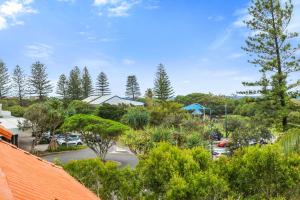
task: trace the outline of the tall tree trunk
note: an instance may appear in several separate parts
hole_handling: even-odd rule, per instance
[[[273,0],[271,0],[272,18],[272,25],[274,30],[275,36],[274,34],[274,39],[276,51],[277,63],[278,84],[280,88],[278,94],[280,102],[280,106],[284,109],[286,106],[285,95],[285,91],[280,87],[282,86],[284,81],[283,78],[282,65],[281,60],[280,49],[278,42],[278,38],[275,19],[274,14],[274,5]],[[284,115],[281,120],[282,122],[283,131],[285,131],[287,130],[287,126],[288,120],[287,122],[287,117],[284,113]]]

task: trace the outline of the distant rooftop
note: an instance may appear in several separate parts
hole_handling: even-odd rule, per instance
[[[93,105],[101,105],[106,103],[108,104],[115,105],[126,104],[124,105],[142,106],[145,104],[141,102],[128,99],[122,98],[116,95],[105,95],[103,96],[91,96],[83,100],[85,102],[89,103]]]

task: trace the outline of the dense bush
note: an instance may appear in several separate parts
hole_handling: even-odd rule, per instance
[[[253,199],[268,199],[280,196],[290,197],[297,194],[296,193],[292,194],[291,191],[295,192],[300,190],[300,159],[299,155],[295,157],[285,157],[281,151],[275,146],[265,146],[261,148],[256,146],[257,147],[248,147],[237,152],[233,157],[228,164],[226,172],[230,186],[234,191],[241,194],[242,196]]]
[[[26,109],[27,108],[17,105],[9,107],[6,109],[11,112],[12,116],[19,117],[23,117],[24,113],[25,115]]]
[[[123,116],[121,121],[125,124],[129,125],[132,128],[137,130],[138,129],[142,129],[147,125],[148,125],[150,117],[149,113],[146,109],[138,107],[132,107],[134,108],[130,108],[127,113]]]
[[[189,116],[186,111],[182,109],[182,105],[178,103],[170,101],[166,102],[162,101],[163,102],[156,102],[152,105],[148,107],[150,114],[150,124],[153,125],[164,125],[168,127],[173,127],[171,126],[178,127],[181,123],[181,122]]]
[[[172,200],[176,199],[183,200],[188,199],[195,200],[202,199],[206,200],[237,199],[267,199],[300,199],[300,156],[295,154],[288,157],[285,156],[276,145],[261,147],[257,146],[245,148],[239,151],[231,158],[222,157],[218,160],[212,160],[210,153],[201,147],[194,148],[189,150],[185,149],[181,149],[165,143],[160,143],[157,147],[153,149],[140,161],[135,169],[123,168],[118,170],[115,164],[108,162],[104,164],[99,160],[95,159],[78,161],[73,161],[64,166],[64,169],[103,199],[105,200],[118,199],[168,199]]]
[[[211,109],[212,111],[212,115],[224,115],[225,111],[225,103],[227,106],[227,111],[228,113],[232,113],[235,108],[239,103],[240,100],[239,100],[224,96],[220,96],[214,95],[210,93],[209,94],[197,93],[193,93],[185,96],[177,96],[175,99],[176,102],[186,105],[189,105],[194,103],[198,103],[207,107]]]
[[[78,100],[75,100],[71,101],[68,105],[68,109],[67,107],[68,113],[68,115],[83,114],[93,114],[91,113],[95,112],[96,108],[89,104],[85,102]]]
[[[124,114],[125,115],[127,113],[127,109],[126,111],[127,106],[123,105],[117,105],[103,104],[97,109],[96,114],[98,116],[107,119],[115,120],[116,121],[120,121]]]

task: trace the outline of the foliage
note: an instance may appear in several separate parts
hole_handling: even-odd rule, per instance
[[[61,96],[63,100],[67,99],[68,97],[68,82],[67,77],[63,74],[61,74],[57,83],[57,88],[56,93]]]
[[[159,143],[142,158],[135,169],[124,168],[118,169],[116,165],[110,162],[104,163],[97,159],[84,160],[78,161],[72,161],[64,166],[64,169],[103,199],[189,199],[194,200],[203,199],[207,200],[218,199],[299,199],[300,191],[300,155],[292,154],[287,158],[276,145],[261,147],[257,146],[245,148],[236,152],[232,158],[228,158],[222,157],[218,160],[212,160],[210,153],[206,150],[200,147],[189,149],[181,149],[166,143]]]
[[[23,107],[18,105],[13,106],[9,107],[6,109],[9,110],[11,112],[12,116],[17,117],[23,117],[24,113],[25,115],[26,110],[27,109]]]
[[[224,115],[225,113],[225,104],[227,107],[227,111],[228,113],[232,113],[236,106],[239,102],[240,101],[229,97],[218,95],[214,95],[210,93],[209,94],[197,93],[193,93],[185,96],[180,96],[180,95],[175,98],[175,101],[184,105],[189,105],[195,103],[197,103],[205,106],[211,109],[212,115]]]
[[[120,170],[115,163],[109,162],[104,163],[97,159],[90,159],[88,160],[72,161],[63,166],[65,170],[91,190],[99,197],[104,200],[121,199],[139,199],[134,197],[137,192],[139,188],[134,174],[130,169],[126,168]]]
[[[156,78],[154,84],[154,94],[157,99],[165,101],[166,100],[170,99],[174,93],[171,83],[168,76],[166,72],[163,64],[159,64],[158,69],[156,74]]]
[[[71,100],[80,100],[82,97],[82,86],[81,73],[79,67],[75,66],[70,72],[70,74],[68,82],[68,95]]]
[[[149,107],[150,117],[150,123],[153,125],[160,125],[165,123],[166,126],[176,126],[176,127],[188,116],[186,111],[182,110],[182,105],[175,102],[169,101],[158,101],[160,102],[156,102],[151,106]]]
[[[132,128],[137,130],[138,129],[143,129],[149,123],[150,119],[150,115],[148,111],[146,109],[138,107],[132,107],[132,109],[131,107],[125,115],[124,114],[121,121],[125,124],[129,125]]]
[[[150,88],[148,88],[145,93],[145,97],[148,98],[152,99],[154,95],[153,92],[154,91]]]
[[[108,79],[105,73],[103,72],[101,72],[97,77],[96,86],[96,90],[97,94],[101,96],[108,95],[110,94],[110,91]]]
[[[127,113],[126,106],[124,105],[116,105],[104,104],[99,107],[98,108],[96,112],[97,116],[107,119],[115,120],[116,121],[120,121],[124,114],[125,115]]]
[[[137,79],[135,75],[131,75],[127,77],[126,92],[126,96],[134,100],[140,96],[141,95],[140,90],[139,83],[138,85]]]
[[[112,142],[116,140],[122,133],[128,129],[125,125],[111,120],[101,118],[97,116],[92,115],[76,114],[66,119],[61,129],[65,131],[74,131],[79,132],[82,136],[84,141],[90,149],[91,148],[100,159],[104,160],[108,150],[112,146]]]
[[[268,199],[282,195],[288,196],[293,194],[289,194],[290,189],[299,186],[300,176],[300,167],[299,156],[294,157],[293,164],[281,152],[276,146],[271,146],[259,147],[251,147],[238,151],[228,163],[226,172],[227,174],[229,183],[231,188],[245,197],[255,199]]]
[[[200,195],[204,199],[223,199],[229,188],[226,184],[225,180],[213,174],[208,170],[211,165],[210,155],[206,150],[199,148],[191,150],[182,150],[167,144],[160,144],[157,148],[153,149],[145,160],[141,160],[137,167],[138,174],[141,182],[142,190],[146,199],[199,199]]]
[[[265,124],[260,121],[246,117],[238,116],[228,116],[227,121],[227,129],[231,134],[231,149],[233,150],[242,147],[250,145],[252,143],[259,143],[262,139],[267,140],[271,139],[272,135],[270,131],[265,125]]]
[[[128,146],[130,150],[134,153],[139,156],[147,155],[151,148],[153,148],[154,144],[151,139],[151,131],[147,130],[149,129],[143,130],[135,130],[131,129],[127,131],[120,137],[120,141],[125,145]]]
[[[82,81],[82,86],[83,98],[85,98],[89,97],[92,93],[93,90],[92,85],[92,80],[88,70],[87,67],[85,67],[83,68]]]
[[[288,129],[287,133],[280,138],[279,142],[282,146],[284,150],[285,153],[289,154],[293,152],[299,153],[300,155],[300,128],[294,128],[289,130]]]
[[[14,70],[13,72],[12,79],[13,82],[12,85],[14,92],[19,99],[19,105],[22,106],[23,104],[23,99],[26,93],[26,77],[24,72],[22,68],[18,65],[17,65]]]
[[[10,84],[9,78],[8,69],[4,62],[1,59],[0,62],[0,98],[6,97],[9,92],[9,82]]]
[[[264,110],[270,110],[270,112],[261,118],[272,117],[275,124],[279,121],[284,131],[287,130],[288,120],[288,106],[290,97],[288,93],[292,89],[298,86],[299,82],[289,84],[287,81],[292,72],[300,71],[299,60],[296,56],[296,53],[299,49],[299,45],[293,46],[295,37],[298,37],[298,33],[289,32],[289,26],[293,13],[293,6],[291,1],[269,0],[253,0],[249,8],[249,19],[247,19],[245,23],[250,30],[256,34],[251,34],[246,41],[246,45],[243,49],[251,56],[250,63],[260,68],[259,71],[263,74],[259,81],[249,83],[245,81],[243,85],[259,87],[259,90],[251,90],[245,93],[249,94],[258,93],[262,94],[262,98],[257,99],[260,104],[264,106]]]
[[[53,149],[48,149],[47,152],[59,152],[68,151],[72,151],[81,150],[87,148],[85,145],[81,145],[67,146],[62,145],[60,146],[56,149],[52,150]]]
[[[67,109],[68,115],[81,114],[92,114],[96,108],[89,104],[85,102],[78,100],[74,100],[72,101],[68,104],[68,108]]]
[[[46,66],[38,61],[36,63],[32,64],[31,71],[31,76],[29,80],[29,81],[31,88],[31,94],[35,94],[38,95],[39,100],[43,100],[48,94],[52,92],[52,86],[49,79],[48,80],[48,75],[46,71]]]

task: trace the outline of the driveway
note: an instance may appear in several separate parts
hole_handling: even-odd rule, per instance
[[[56,154],[44,156],[42,158],[48,161],[53,162],[57,157],[62,163],[66,163],[72,160],[80,160],[84,159],[95,158],[96,156],[94,152],[91,149],[87,148],[86,149],[75,151],[63,152]],[[116,152],[118,151],[112,151],[107,154],[106,159],[106,160],[110,160],[120,162],[121,164],[120,168],[121,167],[129,166],[133,168],[137,165],[138,161],[137,157],[133,154],[126,151]]]

